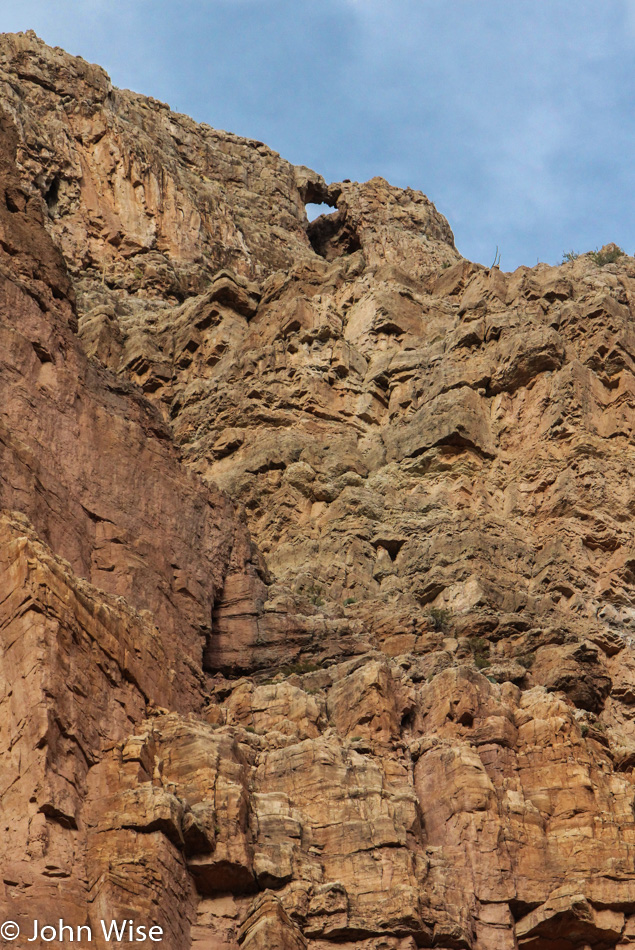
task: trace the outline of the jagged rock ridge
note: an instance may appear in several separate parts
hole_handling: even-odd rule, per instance
[[[151,99],[114,89],[101,69],[49,48],[29,32],[0,40],[1,123],[0,276],[2,353],[0,438],[2,695],[0,778],[2,913],[19,922],[60,917],[75,925],[117,915],[162,925],[171,949],[284,948],[614,950],[635,947],[635,728],[633,481],[635,260],[625,255],[602,267],[588,256],[558,268],[487,269],[461,259],[446,221],[423,195],[382,181],[327,183],[309,169],[292,166],[263,145],[198,125]],[[303,205],[317,199],[336,209],[309,225]]]

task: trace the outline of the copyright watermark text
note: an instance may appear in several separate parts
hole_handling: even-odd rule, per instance
[[[93,942],[93,928],[88,925],[69,925],[61,918],[54,924],[44,923],[37,919],[29,923],[28,927],[11,920],[4,921],[0,926],[0,936],[3,940],[13,942],[21,938],[20,945],[40,941],[46,943]],[[149,940],[156,943],[163,942],[163,929],[158,926],[147,926],[128,919],[121,920],[99,920],[100,931],[106,943],[127,941],[134,944]]]

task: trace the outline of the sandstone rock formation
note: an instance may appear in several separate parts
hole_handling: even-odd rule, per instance
[[[91,946],[106,946],[97,921],[116,918],[162,927],[169,950],[589,950],[635,949],[635,330],[635,259],[616,253],[506,274],[462,259],[447,223],[423,195],[382,181],[327,183],[308,168],[292,166],[265,146],[197,124],[151,99],[113,88],[104,72],[26,33],[0,38],[0,710],[0,915],[29,928],[32,919],[93,927]],[[335,210],[308,224],[304,204],[325,201]]]

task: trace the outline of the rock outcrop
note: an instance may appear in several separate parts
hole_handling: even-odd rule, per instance
[[[92,945],[107,946],[98,921],[114,919],[161,927],[169,950],[627,950],[635,947],[635,260],[617,250],[506,274],[462,259],[446,221],[423,195],[382,181],[327,183],[310,169],[290,165],[264,145],[201,126],[151,99],[113,88],[104,72],[26,33],[0,38],[0,819],[0,915],[29,929],[34,921],[92,927]],[[304,205],[315,200],[335,209],[309,224]]]

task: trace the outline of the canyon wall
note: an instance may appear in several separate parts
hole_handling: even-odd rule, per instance
[[[98,921],[117,917],[162,927],[169,950],[627,950],[635,945],[635,260],[612,246],[554,268],[544,264],[507,274],[463,259],[447,222],[424,195],[383,181],[328,183],[310,169],[291,165],[263,144],[196,124],[156,100],[113,88],[105,72],[26,33],[0,37],[0,821],[0,914],[32,934],[32,920],[92,926],[95,946],[129,946],[103,941]],[[334,210],[308,223],[306,202],[325,202]]]

